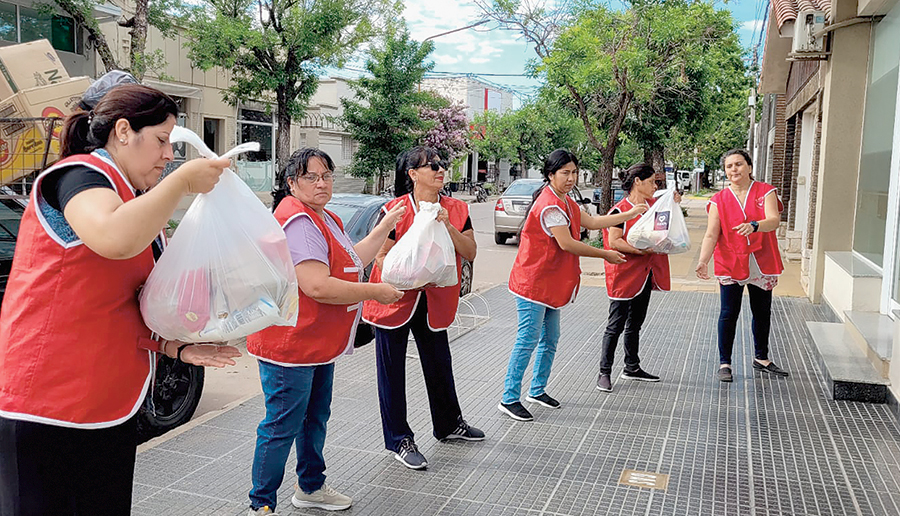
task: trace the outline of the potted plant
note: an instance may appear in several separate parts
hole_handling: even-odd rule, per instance
[[[450,180],[450,192],[457,192],[459,188],[459,184],[462,179],[462,174],[459,170],[455,170],[451,173]]]

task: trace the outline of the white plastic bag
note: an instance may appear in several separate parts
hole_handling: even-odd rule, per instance
[[[296,323],[299,302],[296,276],[283,230],[266,207],[242,180],[226,168],[219,182],[211,192],[196,197],[145,284],[140,297],[141,313],[148,327],[165,339],[189,342],[222,342],[243,337],[273,325],[292,326]],[[216,157],[194,132],[176,126],[170,136],[170,141],[190,143],[206,158]],[[260,149],[257,143],[239,145],[221,157],[227,157]]]
[[[639,249],[651,249],[658,254],[680,254],[690,250],[690,240],[688,231],[680,205],[674,201],[674,189],[664,191],[656,201],[640,218],[631,228],[626,239],[629,244]]]
[[[407,290],[419,288],[429,284],[444,287],[456,285],[458,281],[455,246],[444,224],[435,220],[441,208],[440,204],[420,201],[419,208],[409,229],[390,250],[383,261],[382,281],[392,285],[399,290]]]

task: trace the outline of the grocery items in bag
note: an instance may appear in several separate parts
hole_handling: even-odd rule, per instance
[[[630,229],[626,241],[637,249],[651,249],[658,254],[677,254],[687,252],[690,248],[690,240],[684,217],[679,204],[674,201],[674,189],[664,191],[656,201],[640,218]]]
[[[141,312],[147,326],[163,338],[188,342],[222,342],[240,338],[273,325],[291,326],[296,323],[299,302],[296,276],[283,230],[269,211],[252,190],[230,169],[226,169],[212,192],[196,196],[141,292]],[[170,136],[172,142],[188,142],[207,158],[216,157],[194,132],[176,126]],[[258,143],[240,145],[221,157],[228,157],[259,149]]]
[[[458,281],[455,246],[444,224],[435,220],[441,208],[440,204],[420,201],[419,208],[409,229],[390,250],[383,261],[381,280],[400,290],[407,290],[419,288],[429,284],[443,287],[456,285]]]

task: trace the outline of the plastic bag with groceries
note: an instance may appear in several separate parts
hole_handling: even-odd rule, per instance
[[[626,239],[628,243],[638,249],[651,249],[658,254],[680,254],[690,250],[690,240],[688,231],[680,205],[674,201],[674,189],[663,190],[656,201],[640,218],[630,229]]]
[[[383,282],[390,284],[399,290],[407,290],[419,288],[430,284],[441,287],[457,285],[458,278],[455,246],[445,225],[435,220],[441,208],[440,204],[420,201],[419,208],[409,229],[390,250],[384,258],[381,277]]]
[[[140,298],[141,313],[148,327],[165,339],[189,342],[223,342],[243,337],[273,325],[292,326],[296,323],[299,302],[297,281],[283,229],[253,191],[231,169],[225,169],[218,184],[208,193],[195,198],[143,287]],[[172,142],[185,142],[196,148],[203,157],[217,158],[194,132],[176,126],[169,137]],[[225,153],[222,157],[231,157],[243,152],[259,150],[258,143],[245,143]]]

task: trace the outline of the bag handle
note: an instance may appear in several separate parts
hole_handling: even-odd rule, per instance
[[[217,156],[196,133],[189,129],[179,126],[175,126],[170,134],[170,143],[176,143],[183,142],[188,144],[195,148],[202,156],[209,159],[226,158],[230,158],[246,152],[254,152],[259,151],[261,145],[257,142],[249,142],[241,144],[229,150],[221,156]]]

